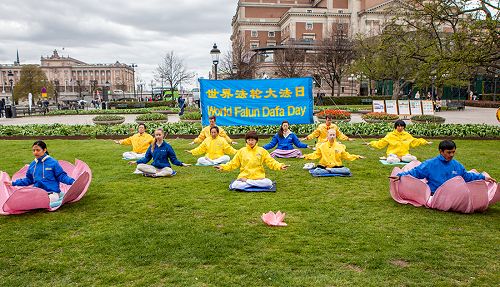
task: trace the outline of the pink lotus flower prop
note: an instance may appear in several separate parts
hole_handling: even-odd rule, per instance
[[[264,213],[261,217],[263,222],[268,225],[271,226],[287,226],[287,224],[283,222],[283,220],[286,215],[286,213],[281,213],[281,211],[279,211],[276,213],[269,211],[268,213]]]
[[[47,209],[50,211],[55,211],[61,206],[66,203],[72,203],[80,200],[86,193],[90,184],[92,176],[92,172],[85,162],[76,159],[74,165],[66,161],[59,160],[60,165],[68,175],[76,180],[72,185],[60,184],[60,189],[64,196],[61,204],[54,207],[50,207],[50,200],[46,191],[42,189],[31,186],[22,187],[6,185],[5,182],[10,182],[11,180],[8,174],[0,171],[0,214],[4,215],[25,213],[35,209]],[[12,176],[13,181],[24,177],[29,166],[26,165]]]
[[[425,180],[421,180],[410,176],[402,176],[399,181],[390,180],[390,192],[393,199],[397,202],[403,204],[410,204],[417,207],[424,206],[428,208],[444,211],[452,211],[464,213],[469,213],[485,211],[489,206],[494,204],[500,200],[500,186],[496,183],[492,183],[481,180],[474,181],[466,183],[463,178],[458,176],[450,179],[440,186],[431,197],[431,191]],[[395,167],[392,172],[391,177],[396,175],[404,170],[408,170],[420,164],[417,160],[407,165],[402,169]]]

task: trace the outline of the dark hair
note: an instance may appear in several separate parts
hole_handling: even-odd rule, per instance
[[[325,119],[329,119],[332,120],[333,118],[334,117],[330,115],[326,115],[325,118]]]
[[[394,126],[395,130],[398,126],[402,126],[402,127],[406,128],[406,123],[402,120],[396,120],[394,124]]]
[[[289,124],[290,123],[286,120],[285,120],[281,123],[280,128],[278,132],[279,137],[283,138],[284,137],[283,132],[283,124],[285,123]]]
[[[139,124],[138,125],[139,128],[141,125],[146,129],[146,127],[145,123],[141,123]]]
[[[439,145],[439,149],[440,151],[451,150],[456,149],[456,144],[451,140],[442,140]]]
[[[212,129],[216,129],[217,133],[219,133],[219,129],[218,126],[214,126],[210,128],[210,133]]]
[[[258,136],[256,132],[254,131],[250,131],[246,133],[245,137],[245,141],[249,139],[256,139],[254,140],[258,141]]]
[[[212,116],[211,117],[210,115],[209,120],[214,119],[212,120],[216,120],[216,116],[214,115]]]
[[[35,141],[32,146],[33,148],[33,146],[37,146],[41,148],[42,150],[46,150],[46,154],[49,154],[48,150],[47,152],[47,147],[46,143],[40,140],[36,141]]]

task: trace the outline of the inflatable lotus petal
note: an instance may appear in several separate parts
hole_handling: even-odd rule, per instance
[[[283,222],[283,220],[286,215],[286,213],[282,213],[279,211],[275,214],[274,212],[270,211],[268,213],[264,213],[261,217],[264,223],[270,226],[287,226],[287,224]]]
[[[20,187],[8,185],[5,183],[12,181],[6,172],[0,172],[0,214],[4,215],[24,213],[36,209],[47,209],[50,211],[54,211],[64,204],[78,201],[84,196],[88,189],[92,178],[92,174],[90,169],[86,163],[77,159],[74,165],[66,161],[59,160],[59,162],[64,171],[70,176],[76,180],[72,185],[60,184],[61,192],[65,194],[60,203],[52,206],[47,192],[42,189],[31,186]],[[27,165],[13,175],[12,180],[16,180],[25,176],[28,166]]]
[[[466,213],[481,212],[486,210],[489,206],[494,204],[500,200],[500,189],[498,184],[479,180],[466,183],[463,178],[458,176],[450,179],[441,185],[435,192],[433,196],[431,196],[430,188],[424,180],[417,179],[411,176],[402,176],[399,181],[390,180],[390,192],[393,199],[397,202],[403,204],[410,204],[417,207],[423,206],[443,211],[452,211]],[[403,171],[403,170],[397,167],[392,170],[391,177]],[[406,165],[404,170],[408,170]]]

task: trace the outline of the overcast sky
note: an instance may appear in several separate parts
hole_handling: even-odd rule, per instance
[[[149,85],[156,67],[167,52],[172,51],[184,60],[186,67],[201,77],[207,77],[211,66],[210,50],[215,41],[223,54],[227,52],[230,46],[231,20],[236,10],[238,0],[84,0],[59,1],[55,0],[17,0],[15,1],[0,1],[0,27],[2,32],[0,36],[0,64],[12,64],[16,57],[16,50],[19,50],[21,64],[40,64],[40,56],[50,56],[55,48],[61,56],[69,56],[90,64],[97,63],[137,63],[136,75]]]

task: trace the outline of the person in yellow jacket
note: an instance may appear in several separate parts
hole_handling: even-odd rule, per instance
[[[258,134],[254,131],[249,131],[245,136],[246,146],[238,150],[236,154],[231,161],[225,164],[214,166],[218,171],[230,171],[240,167],[240,172],[237,179],[229,186],[233,189],[245,189],[249,187],[253,187],[268,188],[272,186],[272,181],[266,177],[264,169],[264,163],[271,169],[276,170],[285,170],[290,166],[285,164],[280,163],[270,156],[269,152],[263,148],[257,145],[258,139]]]
[[[233,155],[237,152],[227,141],[219,136],[219,127],[215,126],[210,128],[211,136],[207,138],[203,141],[201,145],[196,148],[191,150],[186,150],[193,155],[198,155],[206,153],[205,157],[200,157],[197,161],[197,165],[208,166],[221,164],[229,162],[230,158],[227,154]]]
[[[134,135],[123,140],[115,140],[115,143],[125,145],[132,145],[132,152],[123,152],[123,158],[129,160],[133,160],[142,158],[150,145],[154,142],[154,138],[150,134],[146,133],[146,128],[145,124],[138,124],[138,133]]]
[[[358,155],[353,155],[347,152],[345,145],[341,144],[336,141],[337,134],[335,130],[329,129],[327,135],[327,142],[322,143],[313,153],[307,154],[302,157],[310,160],[319,159],[319,163],[315,169],[311,173],[319,175],[325,174],[332,173],[344,175],[350,175],[351,173],[348,168],[343,166],[342,160],[347,160],[352,161],[358,159],[364,159],[365,157]]]
[[[207,138],[211,137],[211,131],[210,131],[212,127],[216,126],[216,116],[210,116],[209,119],[210,125],[202,129],[199,136],[193,140],[194,141],[189,144],[201,143]],[[219,136],[226,140],[229,144],[237,144],[237,142],[232,141],[222,127],[219,127]]]
[[[432,144],[432,142],[429,142],[422,138],[414,138],[412,135],[405,131],[406,123],[402,120],[397,120],[394,125],[395,130],[389,133],[383,138],[377,141],[372,141],[366,144],[379,149],[381,149],[387,146],[386,156],[387,154],[387,162],[392,163],[400,162],[401,161],[406,162],[410,162],[417,159],[417,158],[409,153],[410,148],[412,148],[428,144]]]
[[[301,139],[302,141],[317,138],[316,147],[317,148],[323,143],[327,141],[328,141],[327,136],[328,131],[331,130],[335,130],[336,134],[336,138],[337,138],[342,141],[347,141],[347,140],[351,141],[354,139],[351,139],[344,134],[339,130],[338,126],[332,123],[332,117],[328,114],[325,119],[327,120],[324,124],[320,124],[311,134]]]

